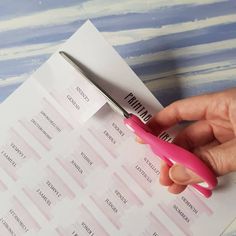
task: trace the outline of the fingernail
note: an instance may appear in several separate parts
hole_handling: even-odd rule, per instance
[[[187,184],[192,180],[191,175],[188,169],[187,170],[184,166],[178,165],[173,165],[170,169],[169,173],[170,177],[175,183],[180,184],[186,185]]]
[[[144,144],[143,140],[139,137],[137,135],[135,139],[137,140],[135,141],[141,144]]]

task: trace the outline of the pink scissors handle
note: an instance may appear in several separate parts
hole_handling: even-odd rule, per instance
[[[129,128],[147,144],[149,145],[153,152],[163,160],[170,166],[172,166],[174,162],[182,165],[194,172],[203,179],[205,187],[201,183],[197,184],[193,184],[192,187],[193,187],[207,198],[211,196],[212,192],[211,190],[217,185],[217,179],[215,175],[211,169],[201,160],[196,156],[192,153],[174,144],[167,142],[152,134],[149,128],[136,116],[132,114],[129,118],[124,119],[125,125]]]

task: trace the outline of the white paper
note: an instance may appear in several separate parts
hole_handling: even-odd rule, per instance
[[[137,144],[132,133],[124,125],[121,117],[115,113],[96,89],[84,80],[82,76],[56,52],[43,66],[1,105],[0,138],[0,236],[16,235],[71,236],[84,235],[141,235],[145,236],[170,235],[219,235],[233,219],[236,211],[235,200],[235,180],[225,178],[222,187],[214,191],[213,195],[210,199],[206,199],[190,188],[177,196],[170,194],[158,183],[159,169],[159,160],[146,145]],[[152,114],[161,109],[161,105],[153,96],[116,52],[106,42],[90,22],[87,22],[68,40],[60,50],[64,50],[73,56],[98,77],[98,83],[102,86],[129,111],[135,113],[145,120]]]

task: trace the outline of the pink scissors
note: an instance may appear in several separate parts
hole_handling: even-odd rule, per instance
[[[97,88],[100,93],[106,97],[109,103],[114,110],[119,112],[123,116],[125,117],[124,120],[125,125],[139,137],[147,144],[148,144],[154,153],[163,160],[171,167],[175,162],[182,165],[194,172],[203,179],[204,182],[192,185],[196,190],[207,198],[211,196],[212,192],[211,190],[215,188],[217,184],[217,179],[215,175],[211,169],[200,159],[192,153],[187,150],[180,147],[176,145],[163,140],[153,134],[149,127],[142,122],[136,115],[129,113],[114,99],[101,87],[96,83],[82,67],[79,62],[70,55],[63,51],[59,51],[60,55],[80,73],[89,82]]]

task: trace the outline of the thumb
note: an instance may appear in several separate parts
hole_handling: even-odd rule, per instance
[[[217,176],[221,176],[233,171],[236,171],[236,138],[227,142],[213,147],[209,145],[209,146],[202,147],[196,150],[195,153],[200,158],[215,172]],[[173,182],[181,185],[185,185],[202,182],[203,181],[200,177],[190,170],[179,164],[176,164],[171,167],[169,171],[169,175]]]

